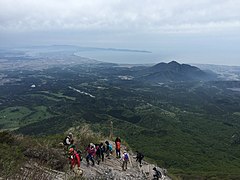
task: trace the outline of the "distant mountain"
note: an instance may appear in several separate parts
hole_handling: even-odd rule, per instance
[[[186,64],[180,64],[176,61],[172,61],[168,63],[160,63],[150,67],[148,67],[136,73],[136,77],[137,79],[146,81],[156,83],[171,81],[204,81],[213,80],[217,78],[216,74],[208,72],[203,71],[198,68],[197,67]]]

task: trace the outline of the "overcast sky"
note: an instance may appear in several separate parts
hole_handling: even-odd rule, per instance
[[[107,47],[137,49],[148,50],[160,54],[159,59],[168,61],[172,59],[178,60],[182,62],[240,65],[240,0],[0,0],[0,46],[50,45],[53,44],[70,44],[82,46]]]

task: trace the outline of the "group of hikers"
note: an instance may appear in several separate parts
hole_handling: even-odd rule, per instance
[[[113,153],[113,148],[109,141],[105,141],[105,143],[101,142],[100,144],[89,143],[85,150],[86,154],[86,158],[87,166],[89,166],[91,161],[91,163],[92,167],[93,165],[94,167],[96,162],[99,166],[101,161],[104,162],[105,158],[106,158],[110,159],[110,155],[114,154]],[[82,155],[82,151],[78,150],[77,149],[75,144],[74,143],[73,134],[69,133],[65,138],[63,142],[64,146],[65,146],[66,154],[68,157],[70,165],[70,167],[73,171],[76,165],[80,171],[80,166],[81,162],[83,159]],[[126,171],[129,160],[130,157],[125,148],[121,155],[121,140],[118,136],[115,141],[116,158],[120,159],[122,166],[122,171]],[[136,156],[136,160],[139,164],[141,168],[142,166],[142,161],[144,157],[144,156],[141,152],[137,151],[136,151],[137,155]],[[154,179],[158,179],[161,178],[161,172],[155,168],[152,169],[155,171]]]

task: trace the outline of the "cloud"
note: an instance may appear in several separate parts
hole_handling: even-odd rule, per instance
[[[131,32],[138,31],[142,32],[165,33],[200,32],[233,29],[240,29],[240,1],[236,0],[176,0],[90,0],[30,0],[0,0],[0,32],[7,31],[17,32],[18,31],[45,31],[68,30],[78,30],[83,31],[87,30],[102,31],[118,31]]]

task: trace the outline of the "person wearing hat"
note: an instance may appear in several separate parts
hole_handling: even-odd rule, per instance
[[[95,164],[94,157],[96,153],[96,149],[94,144],[92,143],[90,143],[87,148],[86,150],[87,152],[87,158],[86,156],[87,165],[89,165],[89,160],[92,162],[92,166],[96,165]]]
[[[77,153],[78,152],[73,149],[75,148],[70,148],[69,151],[69,155],[70,165],[71,163],[70,169],[72,169],[73,170],[76,165],[78,165],[78,169],[80,169],[80,155]]]
[[[71,146],[69,145],[73,144],[74,140],[73,139],[73,134],[71,132],[68,134],[69,135],[65,137],[63,144],[66,146]]]
[[[154,180],[158,180],[162,178],[162,174],[160,170],[155,167],[153,169],[154,173],[153,178]]]
[[[126,171],[127,167],[127,164],[129,160],[129,155],[126,150],[124,150],[122,156],[120,160],[122,161],[122,170],[125,171]]]
[[[137,151],[136,150],[137,156],[136,157],[136,161],[139,162],[140,166],[141,168],[142,166],[142,161],[144,157],[144,156],[141,152]]]

